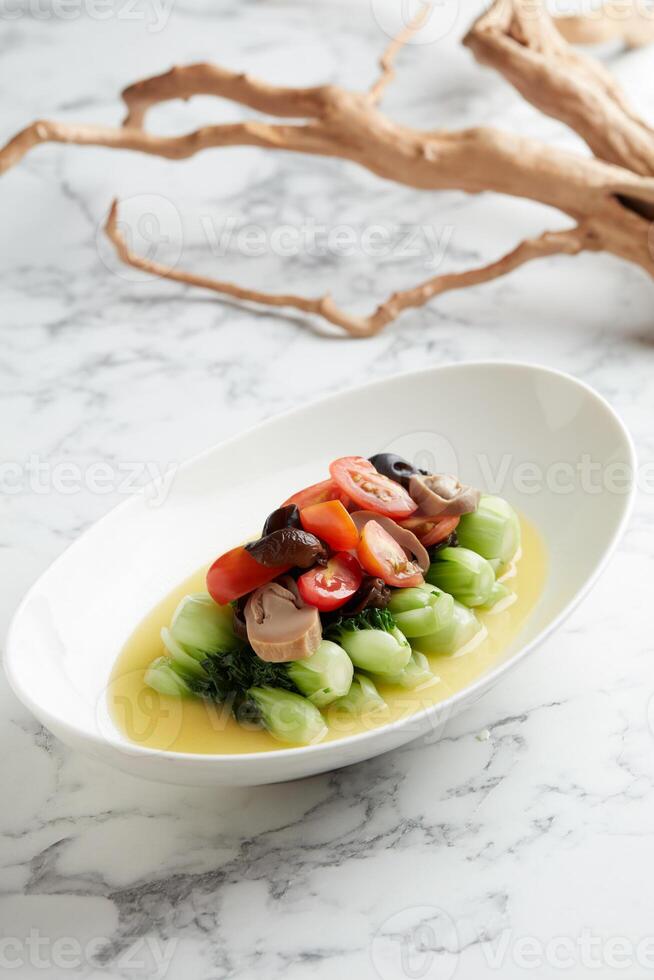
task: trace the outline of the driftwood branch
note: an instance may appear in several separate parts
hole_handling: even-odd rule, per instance
[[[464,40],[479,61],[498,71],[530,102],[542,112],[563,122],[582,137],[596,157],[646,176],[654,176],[654,132],[631,108],[616,81],[598,62],[575,50],[566,42],[549,16],[534,3],[505,3],[499,2],[478,20]]]
[[[203,288],[226,296],[267,306],[292,308],[302,312],[317,315],[354,337],[363,338],[375,335],[406,309],[421,306],[442,293],[491,281],[535,259],[562,253],[572,255],[595,245],[591,239],[587,240],[583,230],[579,227],[560,232],[548,232],[535,239],[526,241],[494,263],[464,272],[435,276],[412,288],[394,293],[368,316],[355,316],[340,309],[329,294],[314,299],[291,294],[274,294],[246,288],[224,281],[176,269],[140,256],[129,249],[118,224],[118,201],[113,201],[104,229],[121,261],[144,272],[187,285]]]
[[[395,77],[395,62],[397,55],[401,49],[422,27],[430,10],[430,3],[426,0],[422,0],[420,9],[413,21],[409,24],[392,40],[383,53],[379,61],[380,75],[369,90],[368,99],[373,104],[377,104],[380,100],[386,87]]]
[[[645,9],[641,3],[633,3],[630,8],[621,0],[614,2],[606,2],[603,7],[596,9],[592,15],[580,16],[567,15],[557,18],[556,25],[563,37],[571,44],[594,45],[618,39],[629,48],[639,48],[654,42],[654,12],[650,9]]]
[[[295,88],[272,86],[253,77],[206,64],[180,67],[130,86],[122,93],[127,112],[122,128],[37,121],[0,149],[0,173],[5,172],[37,144],[52,142],[126,149],[181,160],[209,148],[244,145],[352,160],[380,177],[423,190],[458,189],[472,194],[490,190],[547,204],[572,219],[573,228],[526,241],[494,263],[477,269],[434,276],[418,286],[395,293],[366,318],[340,310],[329,295],[316,298],[262,292],[154,263],[131,252],[121,234],[114,203],[105,227],[121,261],[159,276],[272,307],[288,307],[319,316],[354,337],[372,336],[408,308],[420,306],[444,292],[493,280],[536,258],[561,253],[573,255],[583,251],[605,251],[635,264],[654,277],[651,219],[654,214],[654,131],[631,110],[613,78],[596,62],[571,48],[562,34],[580,32],[580,20],[554,22],[536,0],[498,0],[472,27],[464,41],[479,61],[499,71],[537,108],[567,124],[585,140],[594,156],[584,156],[506,132],[484,127],[455,132],[415,130],[392,121],[377,106],[395,71],[398,50],[419,27],[427,8],[386,50],[380,62],[380,75],[368,92],[356,93],[334,86]],[[146,114],[153,105],[175,98],[187,99],[200,94],[225,98],[270,116],[294,121],[280,124],[254,120],[205,127],[178,137],[155,136],[144,129]]]

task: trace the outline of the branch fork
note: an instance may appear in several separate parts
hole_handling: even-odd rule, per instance
[[[380,74],[367,92],[359,93],[328,85],[308,88],[281,87],[210,64],[188,65],[133,84],[122,93],[127,112],[120,128],[38,120],[0,148],[0,174],[17,164],[28,151],[42,143],[71,143],[137,151],[176,160],[187,158],[205,149],[242,145],[348,159],[382,177],[421,190],[457,189],[470,193],[493,191],[539,202],[555,208],[571,220],[571,228],[548,232],[522,243],[491,264],[461,272],[440,274],[392,295],[367,316],[356,316],[340,309],[329,295],[314,297],[261,292],[221,280],[171,268],[138,255],[128,247],[118,225],[118,203],[114,200],[104,230],[122,262],[160,277],[273,308],[285,307],[322,318],[351,337],[372,337],[409,308],[422,306],[445,292],[492,281],[533,260],[557,254],[575,255],[585,251],[604,251],[635,264],[654,278],[654,132],[631,108],[612,76],[597,62],[571,47],[570,41],[596,41],[618,36],[628,45],[654,38],[654,22],[637,32],[635,17],[611,17],[612,3],[605,8],[604,17],[552,19],[537,0],[498,0],[472,26],[463,42],[480,62],[500,72],[534,107],[566,124],[585,141],[592,155],[585,156],[496,129],[481,127],[456,132],[415,130],[392,121],[378,106],[395,73],[395,61],[401,48],[421,26],[430,7],[424,2],[416,19],[388,47],[380,59]],[[148,110],[160,102],[197,95],[225,98],[283,122],[253,120],[205,127],[178,137],[157,136],[144,129]]]

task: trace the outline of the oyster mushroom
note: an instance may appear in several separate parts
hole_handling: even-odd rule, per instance
[[[311,656],[317,649],[323,637],[318,609],[304,604],[299,595],[294,581],[289,576],[257,588],[247,600],[244,612],[248,641],[260,659],[270,662],[283,662],[304,659]]]
[[[371,511],[361,510],[350,514],[359,532],[360,532],[368,521],[373,520],[379,524],[393,537],[406,553],[408,557],[413,559],[423,573],[428,570],[430,563],[428,552],[411,530],[400,526],[391,518],[383,516]]]
[[[413,500],[418,504],[420,516],[433,517],[459,516],[476,511],[482,493],[477,489],[459,482],[457,478],[451,475],[441,474],[424,475],[416,474],[411,476],[409,483],[409,492]]]

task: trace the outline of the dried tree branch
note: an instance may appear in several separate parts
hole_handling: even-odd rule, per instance
[[[626,9],[623,0],[616,2],[606,2],[602,8],[598,8],[592,15],[578,16],[569,15],[556,18],[555,22],[558,29],[568,43],[587,45],[599,44],[616,39],[620,40],[629,48],[639,48],[654,42],[654,13],[645,10],[641,3],[631,3],[631,10]]]
[[[616,81],[599,63],[570,47],[556,28],[541,0],[496,0],[495,4],[472,26],[463,43],[471,49],[478,61],[500,72],[524,97],[541,111],[563,122],[582,137],[597,158],[628,168],[638,174],[650,176],[654,174],[654,132],[631,108]]]
[[[423,26],[432,7],[431,3],[423,0],[420,10],[414,19],[392,40],[383,53],[379,61],[380,77],[374,82],[369,91],[368,98],[371,104],[378,104],[387,86],[395,77],[395,61],[398,53],[401,49]]]
[[[300,124],[283,125],[252,121],[209,126],[178,137],[157,136],[135,128],[93,126],[40,121],[22,131],[0,151],[0,173],[14,165],[29,149],[40,143],[52,142],[126,149],[182,160],[206,149],[242,145],[348,159],[386,179],[424,190],[458,189],[470,193],[491,191],[529,199],[555,207],[577,220],[591,217],[619,194],[654,203],[654,178],[645,179],[626,169],[588,158],[518,135],[485,127],[452,132],[442,131],[424,132],[394,123],[375,108],[368,105],[366,96],[331,86],[327,119]]]
[[[196,95],[205,95],[223,98],[249,107],[262,113],[279,117],[298,118],[321,118],[324,114],[329,93],[329,86],[299,89],[271,85],[244,73],[236,73],[212,64],[201,63],[187,66],[176,66],[166,73],[136,82],[125,89],[121,95],[128,111],[123,126],[133,128],[142,128],[146,113],[153,105],[175,99],[187,100]]]
[[[105,230],[121,261],[144,272],[187,285],[203,288],[222,295],[267,306],[290,308],[319,316],[343,330],[352,337],[363,338],[374,336],[406,309],[423,305],[433,298],[446,292],[484,283],[500,277],[535,259],[562,253],[574,255],[586,248],[595,247],[592,235],[587,237],[580,226],[558,232],[548,232],[535,239],[526,241],[498,260],[486,266],[462,272],[435,276],[412,288],[396,292],[381,304],[368,316],[355,316],[340,309],[329,294],[314,298],[290,294],[274,294],[238,286],[229,282],[176,269],[140,256],[129,248],[120,229],[118,219],[118,202],[114,201],[107,218]]]
[[[283,149],[309,153],[321,153],[328,143],[324,137],[317,146],[315,139],[317,135],[309,125],[277,125],[254,121],[207,126],[182,136],[169,137],[155,135],[136,128],[61,123],[56,121],[40,120],[23,130],[0,150],[0,175],[13,166],[32,148],[42,143],[61,143],[131,150],[175,160],[186,159],[205,149],[235,146],[253,146],[270,149]]]
[[[651,217],[654,213],[654,133],[630,108],[615,82],[602,67],[570,48],[538,0],[499,0],[473,26],[465,41],[479,60],[501,71],[531,103],[568,124],[586,140],[596,156],[586,157],[517,135],[483,127],[457,132],[415,130],[392,121],[376,105],[393,75],[397,50],[421,24],[415,23],[388,47],[381,61],[381,75],[367,93],[350,92],[333,85],[303,89],[272,86],[254,77],[203,64],[180,68],[137,83],[123,92],[128,115],[122,128],[39,121],[26,128],[0,150],[0,174],[8,169],[39,143],[55,142],[128,149],[180,160],[205,149],[243,145],[340,158],[355,162],[383,178],[423,190],[458,189],[472,194],[490,190],[547,204],[570,217],[576,226],[569,231],[548,233],[524,244],[488,267],[434,277],[414,288],[395,293],[368,317],[354,317],[338,309],[329,295],[315,299],[264,293],[152,263],[130,251],[119,231],[115,206],[109,217],[106,230],[122,260],[148,272],[238,298],[277,307],[284,306],[319,315],[353,336],[371,336],[409,307],[422,305],[442,292],[491,280],[536,257],[600,249],[638,265],[654,278],[654,255]],[[189,98],[198,93],[226,98],[269,115],[298,120],[290,125],[251,120],[208,127],[177,137],[154,136],[143,129],[144,118],[150,106],[172,98]]]

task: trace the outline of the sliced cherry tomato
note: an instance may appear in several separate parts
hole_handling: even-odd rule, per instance
[[[359,590],[363,576],[362,570],[356,558],[346,552],[337,552],[324,567],[317,566],[300,576],[297,581],[299,593],[304,602],[317,608],[321,611],[330,611],[338,608]]]
[[[408,587],[423,584],[424,579],[417,565],[408,559],[400,544],[376,521],[370,519],[362,530],[357,555],[361,564],[370,575],[381,577],[386,584],[397,587]]]
[[[459,523],[461,517],[455,516],[449,516],[441,519],[434,523],[432,527],[422,536],[418,535],[424,547],[427,548],[431,547],[446,539],[455,530]]]
[[[285,506],[293,504],[302,509],[320,503],[336,499],[341,501],[346,507],[348,504],[348,499],[334,480],[330,479],[315,484],[295,493],[285,501],[281,506]]]
[[[346,551],[356,548],[359,538],[357,527],[340,500],[332,500],[312,505],[301,510],[300,515],[302,526],[305,530],[312,533],[325,542],[335,551]]]
[[[289,565],[272,567],[266,567],[255,560],[242,545],[225,553],[214,562],[207,573],[206,583],[208,592],[217,603],[226,604],[269,582],[289,569]]]
[[[417,510],[417,505],[401,485],[376,471],[369,461],[361,457],[352,456],[339,458],[330,464],[330,474],[344,493],[360,507],[396,519],[407,517]]]

